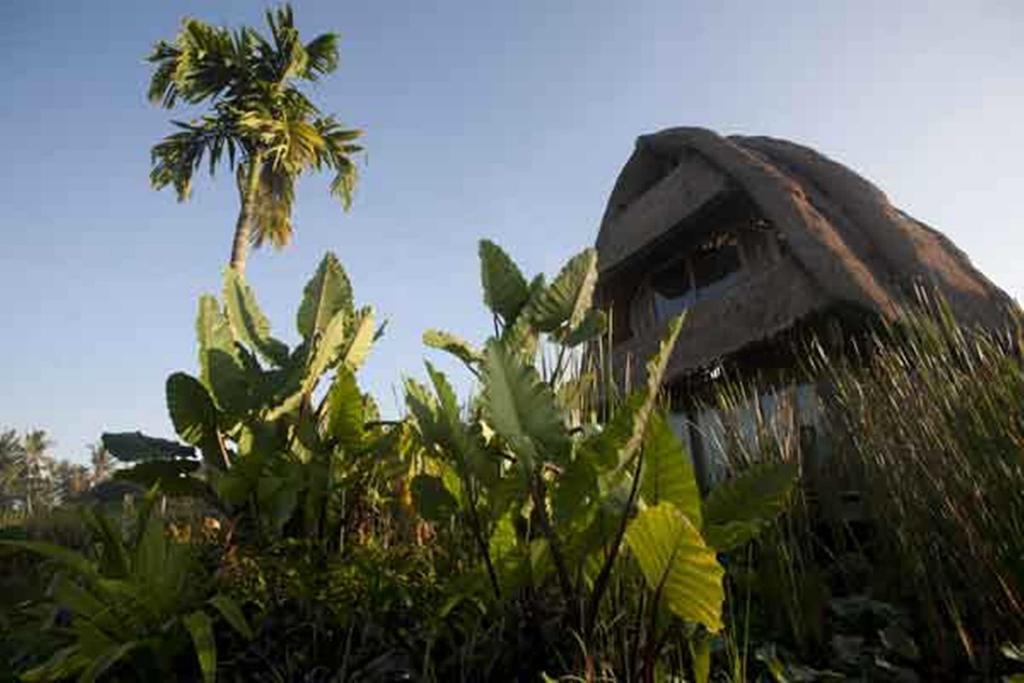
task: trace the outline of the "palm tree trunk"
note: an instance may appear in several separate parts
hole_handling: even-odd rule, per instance
[[[252,222],[258,192],[263,163],[261,154],[254,154],[251,158],[244,187],[241,193],[241,205],[234,234],[229,266],[241,275],[244,275],[251,240]]]

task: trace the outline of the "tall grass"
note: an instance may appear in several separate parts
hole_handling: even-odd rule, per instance
[[[787,638],[805,653],[822,652],[826,603],[830,595],[866,582],[872,595],[901,605],[910,612],[927,655],[947,667],[966,660],[972,669],[990,671],[1000,643],[1024,640],[1024,375],[1018,337],[959,326],[944,303],[925,300],[919,310],[904,320],[866,334],[841,353],[831,353],[816,340],[797,349],[801,364],[789,379],[793,383],[813,378],[818,387],[828,448],[809,454],[795,419],[784,411],[793,401],[774,401],[784,409],[767,415],[756,382],[725,381],[719,386],[713,403],[723,416],[725,453],[732,466],[742,466],[753,460],[778,458],[803,462],[805,487],[794,508],[759,545],[756,582],[765,599],[775,604]],[[742,410],[754,410],[754,433],[736,417]],[[851,491],[858,503],[856,530],[850,528]]]
[[[815,360],[831,387],[833,432],[839,435],[841,462],[863,487],[868,513],[912,594],[927,617],[937,651],[947,648],[945,629],[951,625],[966,655],[972,660],[1001,641],[1024,637],[1024,373],[1015,339],[957,325],[946,306],[935,302],[906,323],[881,330],[870,338],[861,357],[834,363],[821,362],[826,356],[818,353]]]

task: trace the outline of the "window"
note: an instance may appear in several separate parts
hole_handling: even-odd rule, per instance
[[[685,260],[678,260],[668,267],[655,273],[651,282],[654,295],[654,308],[656,319],[661,321],[675,317],[695,302],[695,293],[692,283],[691,273],[688,264]]]
[[[740,242],[746,264],[761,265],[768,264],[775,260],[778,252],[777,237],[774,229],[769,222],[762,218],[753,217],[746,228],[742,230]]]
[[[642,334],[652,327],[655,320],[649,288],[646,286],[641,286],[636,291],[630,301],[629,314],[630,328],[634,334]]]
[[[723,233],[714,236],[702,244],[696,249],[691,258],[694,284],[701,299],[715,297],[733,281],[741,266],[739,246],[736,236],[730,233]]]

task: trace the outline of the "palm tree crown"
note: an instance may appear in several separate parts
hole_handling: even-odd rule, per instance
[[[211,111],[190,122],[173,121],[177,130],[152,147],[151,184],[157,189],[173,186],[180,202],[189,198],[195,173],[206,159],[211,176],[222,159],[236,172],[241,203],[233,244],[230,265],[242,273],[250,244],[257,246],[267,242],[279,249],[289,243],[293,230],[291,219],[295,180],[305,171],[329,170],[335,172],[329,190],[348,210],[358,174],[352,157],[363,149],[354,143],[362,131],[343,127],[332,115],[325,115],[298,89],[297,82],[318,80],[338,67],[338,36],[328,32],[302,44],[289,5],[266,14],[270,32],[269,39],[248,26],[234,31],[187,17],[174,42],[158,41],[147,59],[155,66],[148,92],[149,100],[170,110],[180,102],[192,105],[210,103]]]

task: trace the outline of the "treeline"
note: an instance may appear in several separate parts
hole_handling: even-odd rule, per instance
[[[63,503],[70,503],[110,476],[113,465],[107,449],[99,442],[88,445],[90,466],[55,457],[51,451],[56,444],[44,429],[30,430],[20,434],[14,429],[6,429],[0,433],[0,510],[8,512],[24,511],[28,515],[51,509]]]

